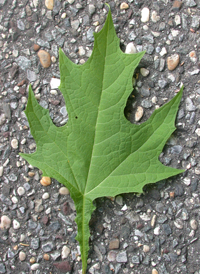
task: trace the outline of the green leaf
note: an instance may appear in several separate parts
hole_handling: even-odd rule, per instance
[[[88,242],[90,234],[89,229],[89,221],[94,210],[93,200],[99,197],[117,195],[121,193],[135,192],[142,193],[144,185],[155,182],[178,174],[184,171],[164,166],[159,162],[158,158],[167,140],[175,129],[174,124],[183,89],[168,103],[154,111],[149,120],[140,125],[134,125],[127,121],[124,115],[124,110],[127,99],[132,90],[132,76],[144,53],[130,54],[125,54],[120,50],[119,41],[115,33],[110,10],[104,26],[100,32],[94,34],[95,39],[93,53],[86,63],[82,65],[73,64],[60,49],[60,64],[61,82],[60,89],[64,97],[69,116],[69,120],[67,124],[61,127],[56,127],[50,118],[48,111],[39,105],[30,87],[27,107],[25,112],[28,119],[32,134],[36,142],[37,148],[36,152],[32,154],[21,154],[30,164],[42,170],[44,176],[48,176],[54,178],[67,187],[74,201],[77,213],[76,222],[78,226],[78,234],[76,238],[80,244],[82,260],[82,274],[86,273],[89,246]]]

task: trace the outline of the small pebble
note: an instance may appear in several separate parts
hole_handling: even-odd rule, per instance
[[[4,166],[0,166],[0,177],[2,177],[4,168],[2,167]]]
[[[61,187],[59,190],[59,194],[62,195],[68,195],[69,194],[69,190],[65,187]]]
[[[6,229],[10,228],[11,224],[11,220],[8,216],[4,215],[1,217],[0,229],[1,228],[2,229]]]
[[[44,176],[43,178],[42,176],[42,180],[41,178],[40,183],[44,186],[49,186],[51,183],[51,178],[49,177]]]
[[[36,261],[35,257],[31,257],[29,261],[30,261],[31,264],[34,264]]]
[[[14,204],[17,204],[18,202],[18,200],[16,196],[13,196],[11,199]]]
[[[189,54],[190,60],[195,63],[197,62],[197,58],[196,53],[195,51],[191,51]]]
[[[48,261],[50,258],[49,254],[44,253],[46,254],[43,255],[43,259]]]
[[[146,252],[144,253],[149,252],[150,248],[148,245],[143,245],[143,251]]]
[[[190,225],[193,230],[197,230],[198,226],[198,224],[196,220],[194,219],[193,219],[190,221]]]
[[[41,65],[45,68],[48,68],[51,64],[51,57],[49,53],[47,51],[43,50],[39,50],[38,55]]]
[[[50,196],[48,192],[46,192],[42,195],[42,199],[46,200],[46,199],[50,198],[48,197]]]
[[[116,239],[110,241],[109,245],[109,249],[111,250],[120,248],[119,247],[119,239],[116,238]]]
[[[18,195],[20,196],[24,195],[25,191],[24,187],[19,187],[17,190]]]
[[[47,9],[52,10],[53,10],[54,2],[54,0],[45,0],[45,5]]]
[[[125,10],[129,8],[129,5],[127,3],[123,2],[122,4],[121,2],[120,8],[121,10]]]
[[[33,49],[36,53],[40,48],[40,46],[38,44],[34,44],[33,47]]]
[[[26,253],[22,251],[20,251],[19,254],[19,259],[20,261],[24,261],[26,258]]]
[[[70,248],[65,245],[64,245],[62,249],[62,254],[61,252],[62,259],[65,259],[69,256],[70,252]]]
[[[17,220],[13,220],[13,229],[17,230],[18,229],[20,228],[20,224]]]
[[[153,269],[152,270],[152,274],[158,274],[158,272],[155,268]]]
[[[160,233],[160,226],[157,226],[154,230],[154,235],[159,235]]]
[[[125,52],[127,54],[133,54],[137,52],[137,50],[134,44],[132,43],[134,42],[129,42],[131,43],[127,44]]]
[[[141,67],[140,72],[142,75],[143,76],[145,77],[149,75],[149,70],[144,68],[142,68]]]
[[[140,121],[143,116],[144,112],[143,108],[140,106],[138,106],[135,114],[135,120],[136,122]]]
[[[56,63],[56,58],[57,57],[53,56],[51,58],[52,63]]]
[[[163,47],[160,52],[160,55],[163,56],[167,54],[167,51],[165,47]]]
[[[31,265],[31,270],[35,271],[35,270],[39,269],[40,265],[39,263],[33,263],[35,264]]]
[[[158,13],[155,11],[153,11],[151,15],[151,18],[152,22],[156,23],[157,22],[160,20],[160,16],[156,14]]]
[[[50,82],[50,86],[52,90],[59,88],[60,84],[60,79],[56,78],[51,78]]]
[[[144,7],[141,12],[141,22],[143,22],[144,23],[149,21],[150,12],[148,8],[146,7]]]
[[[18,147],[18,140],[14,138],[13,140],[12,138],[11,145],[13,149],[17,149]]]
[[[183,224],[182,220],[178,219],[175,221],[174,222],[174,226],[175,224],[176,228],[181,229],[183,229]]]
[[[171,56],[167,58],[167,65],[169,70],[171,71],[173,70],[178,66],[180,58],[178,54],[175,54],[171,55]]]

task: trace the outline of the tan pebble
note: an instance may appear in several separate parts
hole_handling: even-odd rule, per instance
[[[144,253],[145,252],[149,252],[150,248],[148,245],[144,245],[143,248]]]
[[[40,46],[36,44],[34,44],[33,47],[33,49],[35,52],[39,50],[40,48]]]
[[[15,137],[13,140],[12,138],[11,145],[13,149],[17,149],[18,147],[18,141]]]
[[[169,70],[171,71],[173,70],[178,66],[180,58],[178,54],[173,54],[173,55],[167,58],[167,65]]]
[[[51,257],[47,254],[44,254],[43,257],[43,259],[48,261],[50,258]]]
[[[13,250],[16,250],[14,251],[18,250],[18,245],[14,245],[16,246],[13,246]]]
[[[53,10],[54,2],[54,0],[45,0],[45,5],[47,9],[52,10]]]
[[[158,274],[158,271],[156,269],[152,269],[152,274]]]
[[[44,68],[48,68],[51,64],[51,57],[49,53],[47,51],[43,50],[39,50],[38,55],[38,56],[40,60],[40,62]]]
[[[11,224],[11,222],[10,218],[5,215],[4,214],[1,218],[0,228],[3,229],[5,228],[6,229],[10,228]]]
[[[61,255],[62,257],[62,259],[66,259],[70,253],[70,248],[65,245],[66,246],[63,246]]]
[[[193,230],[197,230],[198,226],[198,224],[196,220],[192,219],[190,222],[190,225]]]
[[[175,195],[175,192],[170,192],[170,194],[169,194],[171,199],[173,199]]]
[[[31,257],[30,259],[30,263],[33,264],[37,261],[36,260],[35,257]]]
[[[135,114],[135,120],[136,122],[140,121],[143,116],[144,111],[142,107],[140,106],[138,106]]]
[[[111,240],[109,244],[109,249],[111,250],[120,248],[119,247],[119,239],[113,239],[115,240]]]
[[[154,214],[151,220],[151,227],[154,227],[155,225],[156,219],[156,215]]]
[[[129,5],[127,3],[123,2],[122,4],[121,2],[120,8],[121,10],[125,10],[129,8]]]
[[[65,187],[61,187],[59,190],[59,193],[62,195],[68,195],[69,194],[69,190]]]
[[[19,259],[20,261],[24,261],[26,258],[26,253],[25,253],[22,251],[20,251],[19,254]]]
[[[51,58],[52,63],[55,63],[56,62],[56,58],[57,57],[53,56]]]
[[[31,177],[35,176],[35,172],[28,172],[29,177]]]
[[[51,178],[49,177],[44,176],[43,178],[42,176],[42,180],[41,178],[40,183],[44,186],[49,186],[51,183]]]

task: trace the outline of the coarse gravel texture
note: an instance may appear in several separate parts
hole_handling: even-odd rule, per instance
[[[200,0],[171,1],[167,0],[154,1],[140,0],[127,0],[126,5],[121,1],[109,1],[117,34],[120,39],[122,51],[147,51],[135,73],[133,82],[135,89],[128,100],[125,115],[133,122],[140,123],[145,121],[155,109],[174,97],[180,86],[184,84],[184,92],[176,122],[177,129],[166,145],[160,157],[162,163],[177,168],[185,168],[185,172],[179,176],[145,187],[143,195],[126,194],[113,198],[102,198],[95,201],[97,207],[90,222],[91,236],[88,266],[88,273],[100,274],[123,273],[135,274],[200,273],[200,210],[199,184],[200,166],[200,146],[199,142],[200,132],[200,53],[199,49],[200,37]],[[55,0],[53,10],[49,9],[52,1],[36,0],[0,0],[0,124],[1,128],[0,143],[0,214],[1,220],[0,241],[0,273],[13,273],[17,274],[34,273],[81,273],[81,264],[79,246],[75,239],[77,226],[74,221],[76,214],[73,202],[65,188],[53,179],[50,185],[45,186],[40,183],[41,172],[19,157],[19,152],[31,153],[36,149],[24,111],[27,101],[28,87],[31,83],[37,99],[44,108],[48,108],[52,119],[57,126],[66,124],[68,116],[61,93],[57,88],[59,80],[58,50],[60,46],[68,57],[77,64],[83,64],[91,54],[93,46],[93,31],[100,31],[105,21],[108,9],[103,1]],[[39,48],[45,51],[45,65],[40,63],[37,53]],[[172,58],[171,65],[176,67],[170,70],[168,57]],[[135,113],[138,109],[137,118],[135,122]],[[178,57],[179,63],[175,64]]]

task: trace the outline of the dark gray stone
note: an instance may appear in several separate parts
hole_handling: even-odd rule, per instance
[[[151,96],[150,95],[150,91],[148,87],[143,86],[141,89],[141,95],[145,97]]]
[[[42,250],[45,252],[51,252],[53,250],[54,246],[53,242],[48,242],[42,245]]]
[[[162,79],[160,80],[158,80],[158,86],[163,89],[168,85],[168,82],[166,80]]]
[[[185,101],[186,103],[186,110],[190,112],[192,112],[196,110],[196,108],[193,103],[191,99],[188,97],[187,97]]]
[[[61,224],[57,221],[56,222],[52,222],[49,226],[49,229],[55,232],[59,230],[61,228]]]
[[[142,262],[142,264],[147,265],[147,267],[150,263],[150,257],[151,256],[147,255]]]
[[[6,273],[6,268],[4,264],[2,263],[0,263],[0,273],[3,273],[1,274]],[[0,1],[1,1],[2,0],[0,0]]]
[[[133,256],[132,259],[132,263],[135,264],[140,264],[140,260],[139,256]]]
[[[93,34],[94,30],[91,28],[89,28],[86,34],[87,38],[87,39],[89,42],[93,42],[94,41],[94,37]]]
[[[37,80],[37,76],[35,72],[28,69],[27,70],[27,79],[31,82],[33,82]]]
[[[33,230],[34,229],[37,227],[37,223],[31,220],[28,220],[28,228]]]
[[[186,6],[191,7],[195,7],[197,5],[195,1],[193,0],[186,0]]]
[[[129,35],[128,34],[128,38],[130,41],[134,41],[136,37],[136,35],[134,31],[131,31]]]
[[[50,49],[50,45],[49,42],[43,40],[39,38],[38,40],[37,38],[37,44],[42,47],[44,47]]]
[[[40,244],[40,239],[38,238],[33,238],[31,241],[31,248],[34,248],[32,249],[37,250],[39,248]]]
[[[179,155],[182,151],[183,147],[180,145],[174,145],[176,146],[172,146],[172,147],[168,149],[168,153],[171,154]]]
[[[141,102],[142,107],[147,108],[148,109],[152,107],[152,102],[150,102],[150,101],[146,99]]]
[[[169,224],[163,224],[162,226],[164,233],[168,236],[172,233],[171,226],[170,228]]]

